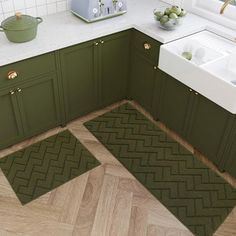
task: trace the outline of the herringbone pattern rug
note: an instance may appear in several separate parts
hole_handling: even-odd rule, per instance
[[[0,167],[5,175],[22,204],[25,204],[48,192],[74,178],[99,165],[100,164],[86,148],[67,130],[50,137],[42,141],[32,145],[22,150],[16,152],[10,155],[0,159]]]
[[[184,224],[196,235],[201,236],[208,236],[212,235],[225,219],[236,204],[236,190],[224,180],[203,164],[189,152],[179,144],[168,136],[129,104],[125,104],[105,114],[85,123],[85,125],[110,152],[160,201]]]

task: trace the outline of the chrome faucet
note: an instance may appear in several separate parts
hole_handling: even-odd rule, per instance
[[[221,15],[224,14],[225,9],[231,2],[232,4],[232,0],[225,0],[225,1],[220,10],[220,13]]]

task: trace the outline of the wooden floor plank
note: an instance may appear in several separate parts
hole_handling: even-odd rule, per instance
[[[148,224],[148,212],[146,209],[142,209],[138,207],[134,206],[131,211],[131,216],[129,228],[129,232],[128,235],[131,236],[146,236]]]
[[[91,236],[95,236],[100,235],[109,236],[110,226],[111,228],[112,217],[115,205],[115,199],[117,192],[119,180],[119,178],[111,175],[105,175],[104,178],[100,196],[95,217],[94,224],[92,229]]]
[[[104,168],[105,167],[101,166],[97,168],[90,172],[87,183],[81,203],[79,207],[79,211],[77,217],[73,233],[74,236],[80,235],[81,236],[86,236],[91,234],[97,208],[98,203],[100,196],[103,183],[104,175]]]
[[[71,181],[70,182],[70,187],[67,193],[66,194],[67,196],[65,200],[64,205],[62,208],[62,212],[60,218],[59,217],[59,222],[61,222],[73,225],[75,224],[80,205],[82,200],[83,196],[86,186],[89,174],[89,171]]]
[[[116,196],[114,211],[113,210],[111,228],[109,234],[109,235],[116,236],[126,236],[128,235],[129,227],[129,222],[131,215],[132,203],[133,197],[133,193],[120,190],[118,190],[118,192]]]

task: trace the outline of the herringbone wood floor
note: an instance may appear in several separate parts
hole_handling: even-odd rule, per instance
[[[53,191],[39,198],[26,206],[22,206],[18,200],[0,169],[0,236],[9,236],[18,235],[27,236],[31,235],[50,236],[65,236],[69,235],[80,236],[103,236],[107,235],[112,236],[121,236],[125,235],[134,236],[189,236],[193,234],[183,225],[165,208],[143,187],[132,176],[87,130],[82,124],[86,121],[91,119],[119,105],[120,103],[112,106],[79,119],[70,123],[67,127],[94,155],[103,165],[96,168],[67,183]],[[214,236],[236,236],[236,207],[226,220],[216,232]],[[62,130],[61,128],[57,128],[46,133],[16,145],[0,152],[0,158],[10,153],[20,149],[54,134]],[[196,156],[206,163],[209,166],[215,170],[215,167],[176,135],[161,124],[157,123],[158,126],[165,130],[191,151],[196,152]],[[236,181],[224,173],[223,177],[236,187]],[[143,110],[134,104],[139,111]]]

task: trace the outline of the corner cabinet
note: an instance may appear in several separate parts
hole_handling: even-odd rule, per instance
[[[72,120],[97,109],[121,100],[127,97],[127,86],[129,66],[130,56],[130,31],[123,32],[111,35],[75,46],[64,49],[60,51],[60,56],[64,96],[66,115],[66,121]]]
[[[5,66],[1,68],[0,77],[0,104],[1,108],[0,125],[0,148],[6,147],[22,140],[50,129],[59,125],[61,121],[60,110],[59,97],[56,73],[56,67],[54,59],[54,53],[48,54]]]
[[[98,56],[99,58],[99,68],[100,102],[100,106],[103,107],[119,101],[123,99],[127,98],[128,80],[130,65],[130,45],[131,41],[130,38],[132,32],[128,31],[123,32],[108,36],[98,40],[100,44],[98,48],[99,52]]]
[[[132,46],[131,69],[129,85],[129,98],[135,101],[141,105],[144,109],[153,115],[155,114],[155,109],[153,106],[154,102],[159,99],[156,97],[155,90],[159,88],[159,72],[157,67],[160,43],[149,37],[144,34],[134,30],[132,37]]]
[[[221,107],[187,86],[158,69],[158,57],[161,44],[155,40],[138,31],[134,31],[132,37],[132,46],[131,71],[129,85],[129,98],[137,102],[157,120],[161,121],[168,127],[173,130],[185,139],[195,148],[208,157],[211,161],[217,165],[219,169],[227,171],[236,177],[236,144],[235,140],[236,132],[236,120],[233,129],[232,129],[235,116]]]

